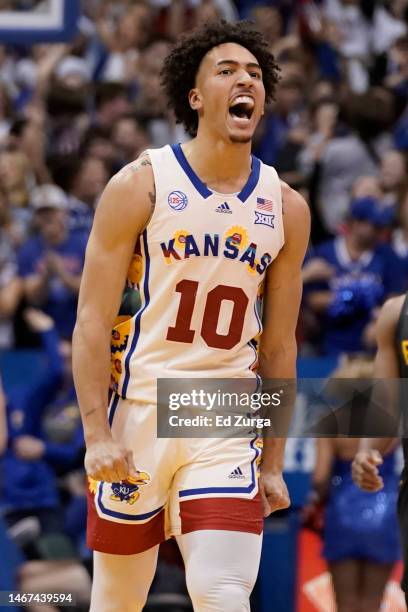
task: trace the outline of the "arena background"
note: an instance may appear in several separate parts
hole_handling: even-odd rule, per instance
[[[91,568],[90,554],[84,543],[86,482],[82,468],[83,442],[69,367],[69,344],[75,317],[76,296],[86,242],[98,196],[110,176],[146,148],[186,140],[182,128],[174,123],[161,93],[159,73],[164,56],[180,34],[209,18],[251,18],[264,33],[281,67],[281,79],[275,101],[268,109],[254,140],[254,154],[276,167],[282,179],[304,194],[312,210],[312,237],[304,269],[305,290],[298,330],[300,377],[326,377],[348,356],[369,359],[375,352],[373,326],[380,306],[389,295],[406,291],[408,278],[408,33],[408,0],[171,0],[0,0],[0,363],[8,415],[8,441],[0,430],[0,465],[0,591],[21,589],[70,590],[75,583],[78,610],[87,608]],[[291,509],[267,519],[261,567],[251,609],[261,612],[334,611],[330,581],[321,553],[321,536],[301,525],[315,462],[315,443],[313,439],[288,440],[285,473],[292,500]],[[146,609],[178,610],[189,609],[178,555],[171,545],[163,547],[158,572]],[[398,563],[382,609],[396,612],[405,609],[398,582],[401,569]],[[373,226],[368,238],[357,231],[355,221],[365,221]],[[357,271],[347,255],[347,243],[360,257]],[[395,474],[400,468],[400,455],[396,453]],[[58,514],[58,528],[48,528]],[[364,255],[369,238],[371,256]],[[44,208],[55,211],[47,218]]]

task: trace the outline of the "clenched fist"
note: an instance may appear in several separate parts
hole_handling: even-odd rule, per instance
[[[263,472],[261,471],[259,483],[261,496],[263,505],[264,517],[268,516],[275,511],[287,508],[290,506],[290,501],[289,494],[281,473],[275,473]]]
[[[363,490],[371,492],[375,492],[383,488],[383,480],[379,473],[378,466],[382,464],[383,460],[380,453],[376,450],[372,449],[367,451],[360,451],[356,456],[352,464],[352,477],[354,482]]]
[[[125,480],[129,477],[137,477],[137,470],[134,465],[132,451],[123,449],[117,442],[108,439],[92,443],[88,445],[85,457],[85,468],[88,476],[95,480],[109,482],[118,482]]]

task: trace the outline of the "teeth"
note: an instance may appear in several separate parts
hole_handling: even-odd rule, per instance
[[[254,105],[254,103],[253,99],[248,96],[242,95],[239,96],[233,100],[233,105],[240,104],[246,104],[250,105],[251,109]]]

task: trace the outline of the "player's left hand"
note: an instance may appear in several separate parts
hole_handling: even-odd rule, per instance
[[[263,507],[263,512],[265,518],[275,511],[284,509],[290,507],[290,500],[288,491],[281,472],[261,472],[259,482],[260,491]]]

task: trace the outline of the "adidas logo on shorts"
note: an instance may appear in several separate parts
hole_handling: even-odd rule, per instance
[[[227,202],[224,202],[224,203],[218,206],[215,210],[215,212],[223,213],[228,214],[232,214],[232,211],[229,206]]]
[[[245,479],[245,477],[240,467],[238,467],[232,471],[229,475],[228,478],[233,479]]]

